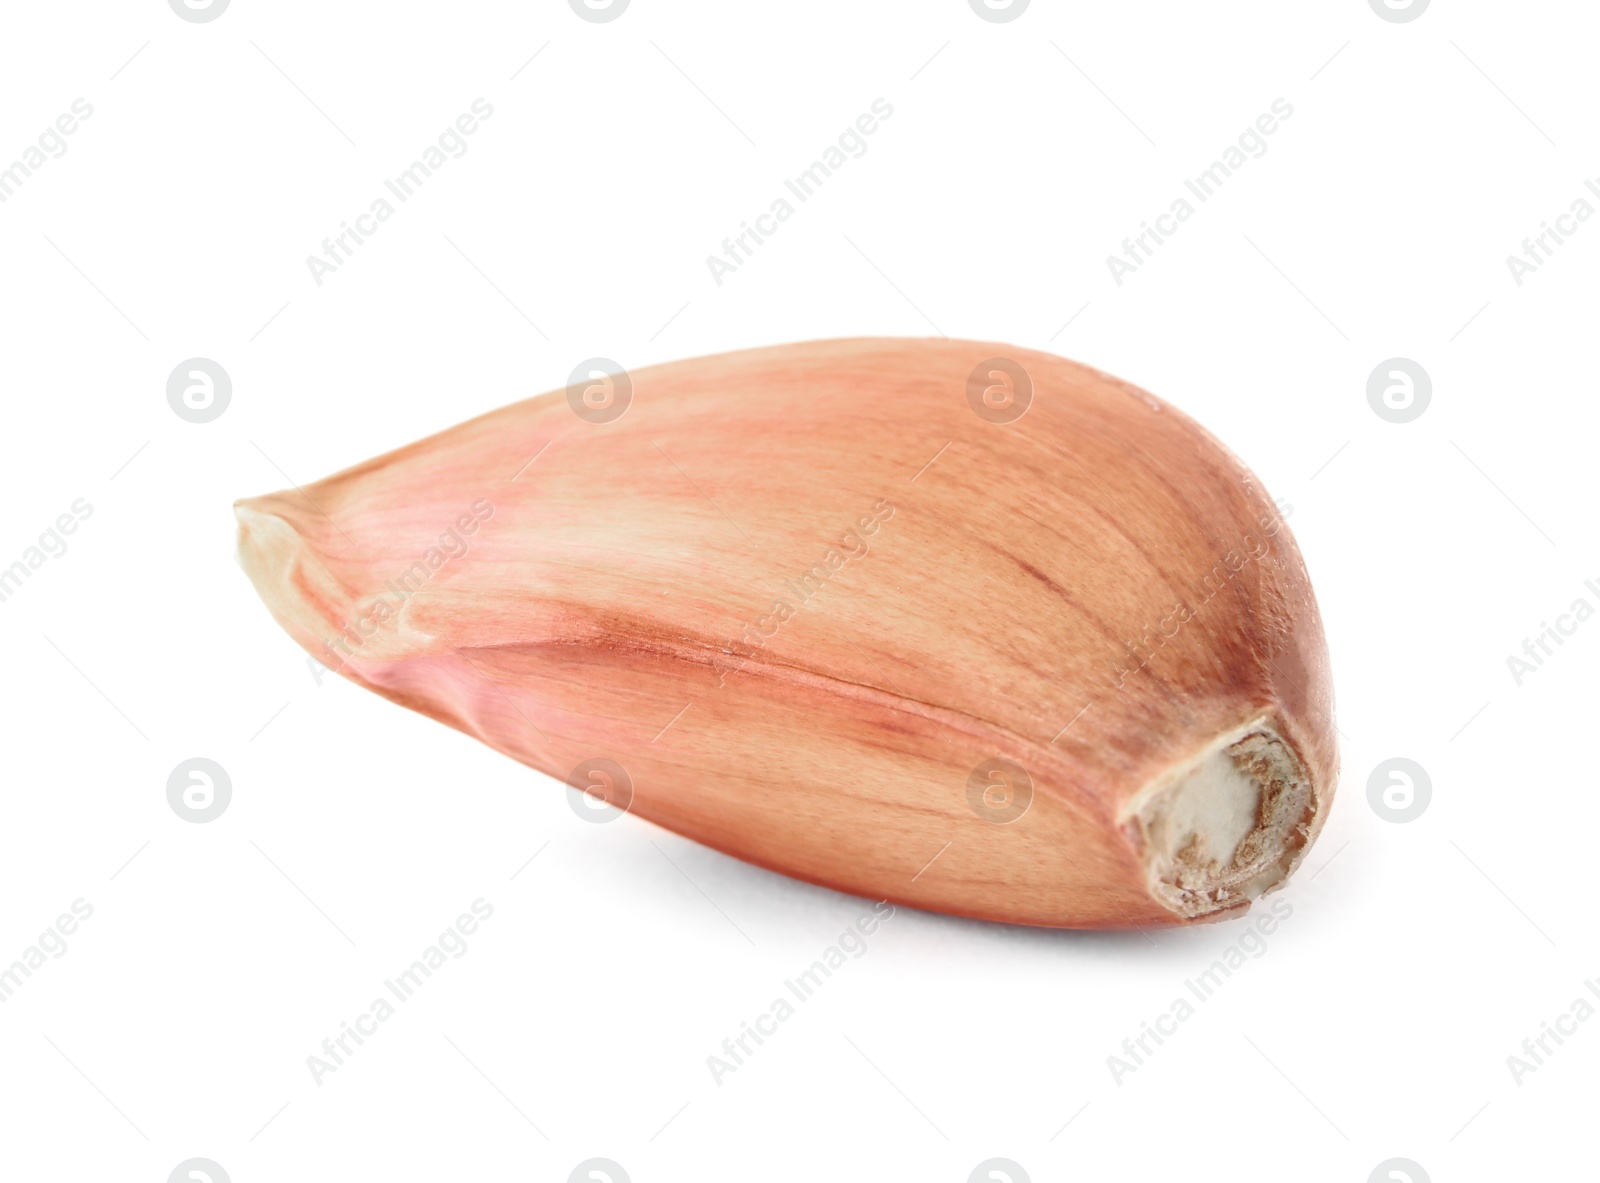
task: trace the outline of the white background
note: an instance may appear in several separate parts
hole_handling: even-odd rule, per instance
[[[1599,809],[1592,755],[1600,623],[1588,622],[1519,687],[1505,660],[1600,578],[1594,523],[1594,274],[1600,222],[1587,224],[1519,287],[1504,262],[1598,177],[1592,5],[1440,0],[1410,24],[1382,21],[1366,3],[1034,4],[1009,24],[982,21],[963,0],[786,5],[638,0],[614,23],[587,23],[559,0],[445,5],[236,1],[210,24],[146,1],[7,5],[0,37],[0,163],[15,159],[80,96],[95,113],[0,209],[1,565],[12,563],[78,497],[93,515],[1,608],[7,760],[0,842],[0,963],[9,963],[79,897],[95,914],[0,1009],[0,1177],[163,1181],[179,1161],[205,1155],[237,1181],[566,1177],[580,1160],[605,1155],[635,1179],[964,1179],[982,1159],[1009,1157],[1034,1178],[1365,1179],[1381,1160],[1411,1158],[1434,1180],[1572,1177],[1590,1166],[1600,1022],[1588,1022],[1519,1085],[1506,1062],[1600,975],[1588,870]],[[705,1062],[870,905],[749,867],[635,820],[585,825],[556,783],[334,677],[318,683],[234,564],[232,500],[316,478],[514,399],[561,386],[579,359],[605,354],[631,366],[793,339],[940,333],[1057,351],[1135,381],[1197,416],[1286,500],[1327,621],[1343,731],[1343,785],[1321,841],[1283,895],[1294,915],[1145,1065],[1116,1084],[1106,1063],[1250,922],[1141,935],[1031,931],[903,910],[742,1068],[715,1085]],[[477,897],[496,909],[470,946],[320,1087],[305,1062]],[[720,287],[704,261],[880,96],[895,113],[822,191]],[[495,112],[448,165],[320,287],[304,262],[480,96]],[[1295,111],[1254,159],[1120,287],[1104,261],[1281,96]],[[166,405],[166,375],[194,355],[227,367],[234,399],[214,423],[185,423]],[[193,755],[227,768],[234,799],[217,821],[188,825],[167,806],[167,773]],[[1413,423],[1386,423],[1366,403],[1367,374],[1394,355],[1426,367],[1434,399]],[[1367,803],[1368,773],[1394,755],[1426,768],[1434,796],[1417,821],[1393,825]]]

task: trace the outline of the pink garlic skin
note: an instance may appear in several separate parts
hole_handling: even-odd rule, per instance
[[[278,621],[307,652],[348,678],[563,781],[585,759],[616,760],[631,780],[631,812],[740,858],[843,891],[962,915],[1071,928],[1187,923],[1152,894],[1127,810],[1139,789],[1216,737],[1256,717],[1270,719],[1316,783],[1317,805],[1289,855],[1297,864],[1325,818],[1337,771],[1327,650],[1303,561],[1256,478],[1191,419],[1142,391],[1065,359],[991,343],[860,339],[772,347],[634,371],[631,406],[609,423],[581,419],[564,390],[511,405],[303,488],[239,501],[240,560]],[[1014,359],[1030,376],[1033,403],[1014,423],[986,422],[967,401],[967,375],[995,355]],[[1261,545],[1217,594],[1141,665],[1127,649],[1249,538]],[[1026,769],[1032,797],[1022,818],[1002,825],[971,807],[968,776],[994,758]],[[828,575],[803,602],[795,589],[821,563]]]

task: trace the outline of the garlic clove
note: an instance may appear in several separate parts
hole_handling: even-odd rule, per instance
[[[860,339],[773,347],[655,366],[628,374],[622,414],[595,417],[577,388],[516,403],[306,487],[238,502],[241,561],[276,619],[304,649],[349,678],[583,790],[626,797],[629,811],[742,859],[842,891],[984,919],[1066,927],[1150,926],[1212,919],[1238,911],[1292,874],[1325,819],[1337,772],[1329,659],[1308,575],[1287,526],[1250,471],[1193,421],[1141,390],[1071,361],[1009,346],[941,340]],[[595,760],[623,772],[594,779]]]

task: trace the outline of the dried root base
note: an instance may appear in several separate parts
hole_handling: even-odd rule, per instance
[[[1160,777],[1130,804],[1131,827],[1143,856],[1151,893],[1180,916],[1193,919],[1234,911],[1280,884],[1290,874],[1314,832],[1317,803],[1311,782],[1299,757],[1267,719],[1260,719],[1224,736],[1192,760]]]

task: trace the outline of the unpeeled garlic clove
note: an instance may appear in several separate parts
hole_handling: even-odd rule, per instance
[[[1192,420],[1137,388],[1065,359],[1011,347],[941,340],[860,339],[775,347],[661,365],[516,403],[306,487],[238,502],[241,561],[277,620],[306,650],[350,679],[658,824],[748,861],[843,891],[956,914],[1034,925],[1112,928],[1172,924],[1230,914],[1288,877],[1322,827],[1338,769],[1328,654],[1305,566],[1277,509],[1245,466]]]

